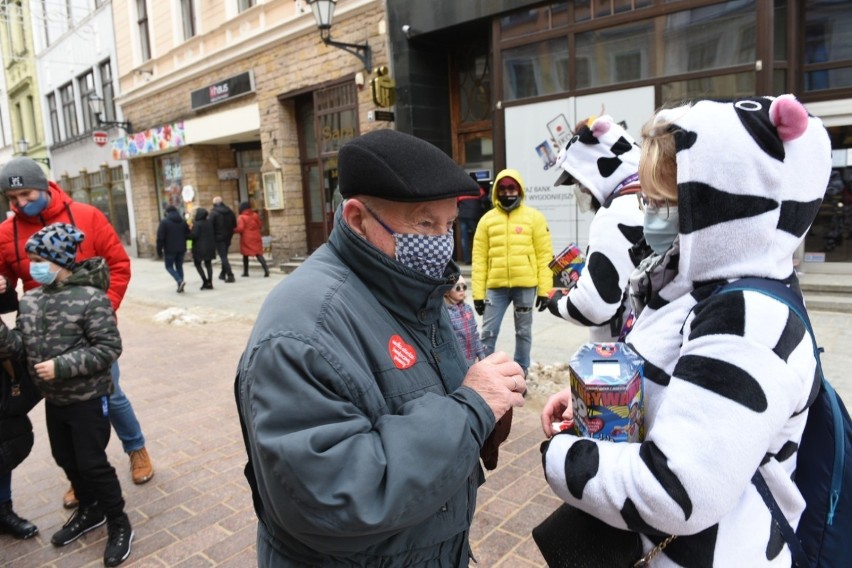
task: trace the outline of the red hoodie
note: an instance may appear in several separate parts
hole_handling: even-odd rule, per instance
[[[58,185],[51,181],[49,185],[50,202],[40,215],[30,218],[12,207],[15,214],[0,224],[0,274],[8,280],[8,288],[15,289],[18,279],[22,279],[25,292],[40,285],[31,278],[29,270],[30,263],[24,246],[29,237],[42,228],[53,223],[62,222],[72,224],[86,235],[78,250],[77,262],[96,256],[104,258],[110,270],[110,283],[107,292],[115,311],[119,307],[130,280],[130,260],[116,232],[104,214],[94,206],[74,201]]]

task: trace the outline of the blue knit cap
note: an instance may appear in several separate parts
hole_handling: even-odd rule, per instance
[[[78,246],[85,238],[84,234],[72,225],[64,223],[54,223],[43,228],[31,236],[26,243],[25,247],[26,253],[31,253],[50,261],[64,268],[71,270],[75,267]]]

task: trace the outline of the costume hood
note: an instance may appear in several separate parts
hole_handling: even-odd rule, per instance
[[[692,282],[750,276],[784,279],[792,273],[792,255],[816,216],[831,173],[831,146],[828,133],[819,119],[810,115],[792,94],[776,97],[751,97],[729,102],[702,101],[676,108],[662,110],[653,119],[654,124],[670,122],[675,133],[678,195],[680,256],[678,273]]]
[[[580,184],[589,190],[599,203],[605,204],[614,192],[629,183],[631,176],[637,175],[640,155],[640,147],[630,135],[607,114],[597,118],[592,118],[576,132],[564,149],[560,151],[557,157],[556,165],[564,170],[553,186]]]
[[[508,212],[501,204],[498,197],[498,185],[501,179],[508,177],[513,179],[518,183],[519,189],[519,200],[512,206],[510,210],[514,210],[520,207],[525,202],[525,185],[522,177],[518,171],[514,169],[504,169],[496,176],[493,182],[491,190],[491,200],[495,208],[497,208],[504,212]]]

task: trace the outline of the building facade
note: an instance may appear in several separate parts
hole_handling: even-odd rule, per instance
[[[0,12],[3,16],[0,28],[0,47],[3,55],[5,87],[4,93],[9,114],[11,139],[9,142],[13,150],[6,155],[26,155],[39,161],[50,176],[50,164],[47,141],[44,135],[43,118],[41,110],[35,53],[31,23],[33,15],[30,11],[30,3],[22,0],[3,0],[0,4]],[[9,206],[1,199],[0,212],[5,214]]]
[[[530,202],[548,216],[556,251],[571,242],[583,243],[589,218],[578,212],[568,189],[551,187],[558,175],[548,170],[578,120],[605,112],[624,122],[635,137],[657,106],[683,99],[793,93],[824,121],[831,134],[835,169],[823,206],[802,250],[804,271],[852,271],[852,246],[849,241],[852,224],[852,9],[842,0],[576,0],[552,2],[506,0],[484,3],[450,1],[386,0],[393,71],[397,87],[397,128],[433,141],[470,170],[486,174],[507,166],[519,169],[526,179]]]
[[[133,133],[111,140],[112,157],[127,161],[133,196],[139,256],[154,255],[156,230],[166,205],[176,205],[190,220],[198,206],[209,210],[216,195],[234,210],[246,201],[261,214],[268,251],[277,262],[309,253],[325,242],[331,229],[337,177],[336,154],[342,143],[369,130],[388,127],[390,123],[374,120],[370,81],[375,77],[374,68],[388,65],[384,3],[373,0],[351,0],[338,5],[331,33],[334,41],[370,47],[371,62],[323,42],[307,2],[288,0],[257,1],[233,0],[202,5],[197,1],[163,3],[150,0],[113,1],[120,91],[118,102],[126,118],[133,123]]]

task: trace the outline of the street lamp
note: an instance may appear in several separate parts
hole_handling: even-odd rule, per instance
[[[324,44],[333,46],[348,52],[354,55],[363,63],[365,70],[369,71],[371,67],[371,50],[368,44],[357,44],[345,43],[332,40],[330,36],[330,31],[333,21],[334,10],[338,0],[305,0],[311,8],[314,16]]]
[[[21,155],[26,156],[29,146],[29,142],[25,139],[21,139],[16,142]],[[37,157],[33,157],[32,160],[43,163],[50,169],[50,159],[46,157],[44,158]]]
[[[88,96],[88,104],[91,112],[95,119],[97,127],[106,126],[116,126],[123,129],[127,132],[131,132],[132,130],[131,122],[109,121],[103,121],[101,118],[104,112],[104,99],[93,92]]]

